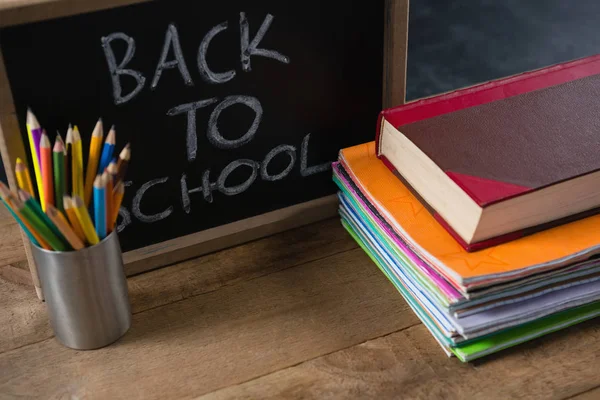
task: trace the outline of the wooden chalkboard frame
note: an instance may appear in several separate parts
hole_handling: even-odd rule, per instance
[[[132,275],[266,236],[335,216],[337,212],[337,200],[335,196],[325,197],[214,228],[124,253],[126,275]],[[385,26],[383,42],[384,46],[382,102],[384,108],[402,104],[405,100],[409,0],[385,0],[384,21]],[[149,0],[0,0],[0,28],[140,3]],[[13,168],[17,157],[26,158],[22,138],[2,53],[0,48],[0,151],[10,187],[15,189],[16,183]],[[38,297],[43,300],[43,295],[35,264],[30,252],[30,244],[26,236],[22,233],[26,256]]]

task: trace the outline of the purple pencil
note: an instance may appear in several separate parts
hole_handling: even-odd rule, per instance
[[[30,150],[33,164],[40,203],[44,205],[44,198],[40,162],[40,143],[42,132],[39,122],[31,110],[32,109],[27,109],[27,115],[26,124],[28,132]]]

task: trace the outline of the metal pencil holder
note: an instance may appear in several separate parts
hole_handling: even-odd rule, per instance
[[[80,350],[89,350],[104,347],[116,341],[126,333],[131,325],[131,310],[126,279],[124,271],[121,250],[117,234],[114,230],[106,238],[96,245],[76,251],[63,252],[49,251],[33,245],[32,252],[37,265],[51,325],[58,340],[67,347]]]

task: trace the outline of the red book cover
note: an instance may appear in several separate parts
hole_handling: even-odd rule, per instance
[[[500,202],[597,170],[600,135],[595,129],[598,118],[593,110],[600,93],[600,54],[490,82],[410,103],[382,111],[378,119],[376,140],[377,156],[402,180],[401,175],[381,151],[381,134],[385,121],[396,128],[422,151],[479,206],[484,207]],[[440,222],[469,252],[512,240],[541,229],[582,217],[577,215],[473,243],[466,243],[432,207],[422,202]]]

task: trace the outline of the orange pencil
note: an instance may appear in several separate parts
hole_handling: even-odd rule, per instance
[[[71,197],[65,195],[63,198],[63,205],[68,219],[73,230],[82,241],[86,242],[86,237],[84,232],[81,226],[78,218],[75,212]]]
[[[109,225],[113,230],[115,228],[117,219],[118,219],[119,211],[124,195],[125,187],[123,181],[120,181],[114,189],[113,191],[114,199],[112,207],[113,208],[112,213],[112,219]]]
[[[51,205],[48,205],[46,213],[50,219],[56,226],[61,233],[74,250],[79,250],[83,248],[84,244],[71,227],[61,212]]]
[[[91,200],[93,188],[93,183],[98,171],[98,165],[102,149],[103,127],[102,119],[99,119],[92,133],[91,141],[89,149],[89,154],[86,172],[84,200],[88,207]]]
[[[107,234],[113,231],[110,225],[112,218],[112,212],[113,214],[112,207],[114,202],[113,189],[113,179],[112,174],[109,173],[109,169],[112,162],[107,169],[102,175],[102,178],[106,183],[105,195],[106,199],[106,214]],[[116,165],[113,166],[116,168]]]
[[[44,195],[44,202],[42,206],[43,211],[46,211],[46,205],[49,204],[54,205],[54,193],[53,178],[54,180],[52,163],[53,163],[51,143],[45,131],[43,131],[40,142],[40,163]]]

